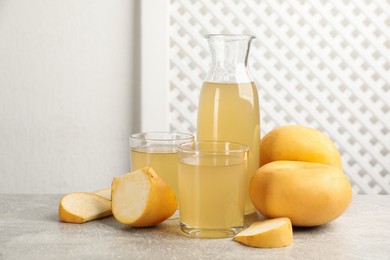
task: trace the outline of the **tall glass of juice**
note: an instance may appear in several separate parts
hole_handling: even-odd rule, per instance
[[[245,188],[248,146],[229,142],[203,141],[198,142],[184,143],[178,146],[179,164],[178,168],[180,216],[180,223],[182,231],[187,234],[194,237],[213,238],[232,237],[243,228],[244,222],[245,194]]]
[[[177,169],[178,165],[178,161],[177,146],[182,143],[194,141],[194,135],[184,133],[162,132],[149,132],[147,133],[138,133],[130,135],[130,150],[131,170],[133,171],[145,167],[152,167],[161,178],[172,188],[175,193],[176,197],[178,197],[178,173]]]

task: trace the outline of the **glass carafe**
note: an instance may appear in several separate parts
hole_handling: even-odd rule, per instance
[[[211,67],[208,75],[202,86],[199,100],[197,130],[197,140],[212,141],[226,141],[244,144],[249,147],[248,158],[248,166],[246,175],[245,196],[245,213],[248,214],[255,211],[249,197],[249,193],[248,188],[250,179],[259,167],[260,157],[260,126],[258,94],[257,89],[248,69],[247,64],[248,57],[251,41],[256,37],[249,35],[221,34],[205,35],[208,42],[212,59]],[[224,185],[222,179],[220,185]]]

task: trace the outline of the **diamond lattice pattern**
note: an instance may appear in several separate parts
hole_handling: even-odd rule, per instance
[[[390,79],[389,75],[390,63],[390,3],[386,1],[364,1],[314,0],[310,1],[254,0],[241,1],[237,0],[221,1],[169,0],[169,89],[170,107],[169,122],[171,130],[195,133],[198,98],[200,87],[209,67],[210,58],[206,41],[202,36],[211,33],[247,33],[256,35],[257,39],[253,42],[249,60],[249,66],[258,88],[260,98],[262,135],[279,125],[298,124],[312,126],[326,133],[337,144],[343,157],[344,169],[353,184],[354,193],[371,194],[390,194]]]

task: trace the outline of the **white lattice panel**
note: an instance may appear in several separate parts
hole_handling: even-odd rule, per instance
[[[329,135],[337,144],[342,154],[345,170],[353,184],[354,193],[390,194],[390,188],[390,54],[390,1],[345,1],[335,0],[331,1],[233,0],[219,1],[169,0],[169,89],[170,108],[169,123],[172,130],[196,133],[196,114],[200,87],[208,69],[210,60],[208,49],[203,35],[211,33],[247,33],[256,35],[257,39],[253,43],[249,60],[251,71],[259,90],[261,110],[261,126],[263,134],[280,125],[291,124],[300,124],[315,127]]]

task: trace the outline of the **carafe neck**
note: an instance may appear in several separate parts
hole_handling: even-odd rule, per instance
[[[247,62],[251,41],[256,37],[249,35],[216,34],[218,35],[206,35],[206,39],[208,40],[212,61],[209,73],[206,79],[207,82],[224,83],[248,83],[253,81],[248,69]]]

